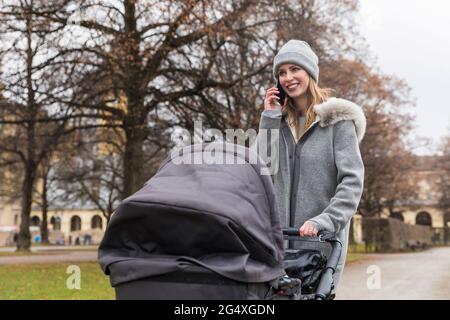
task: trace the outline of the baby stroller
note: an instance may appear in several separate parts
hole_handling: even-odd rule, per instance
[[[274,189],[270,176],[261,174],[265,165],[247,148],[227,143],[196,144],[183,148],[163,161],[157,173],[137,192],[123,201],[111,218],[99,248],[98,259],[105,274],[110,276],[110,281],[115,290],[117,299],[184,300],[210,299],[231,300],[264,299],[300,299],[308,296],[301,293],[303,280],[307,279],[310,287],[316,288],[319,295],[310,296],[322,299],[329,299],[332,287],[332,276],[339,257],[326,260],[318,252],[309,252],[304,256],[297,251],[287,252],[285,258],[283,234],[275,207]],[[339,248],[338,243],[329,236],[324,236],[316,241],[334,241],[335,257]],[[285,237],[291,238],[298,234],[297,229],[285,229]]]

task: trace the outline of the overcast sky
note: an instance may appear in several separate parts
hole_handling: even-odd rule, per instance
[[[361,6],[361,12],[359,21],[362,35],[366,38],[372,52],[377,58],[377,64],[383,73],[394,74],[400,78],[405,79],[412,90],[411,95],[418,101],[414,112],[417,116],[417,128],[416,133],[423,137],[432,138],[436,146],[441,137],[450,133],[450,23],[449,15],[450,11],[450,0],[360,0]]]

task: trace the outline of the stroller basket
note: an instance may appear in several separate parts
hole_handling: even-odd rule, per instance
[[[296,241],[328,242],[331,246],[331,253],[327,259],[322,252],[315,250],[287,250],[285,257],[284,264],[287,275],[294,278],[299,278],[301,281],[301,299],[314,299],[318,300],[333,299],[332,293],[334,288],[333,275],[336,269],[342,250],[342,243],[331,233],[321,232],[317,239],[311,238],[300,238],[298,229],[294,228],[283,229],[284,239]]]

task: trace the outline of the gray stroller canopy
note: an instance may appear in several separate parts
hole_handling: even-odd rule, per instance
[[[283,239],[278,215],[275,209],[275,199],[272,181],[270,176],[260,174],[264,164],[258,159],[256,164],[249,163],[250,149],[227,143],[213,143],[188,146],[180,150],[177,156],[167,158],[161,165],[157,173],[137,192],[123,201],[113,215],[111,219],[99,248],[99,262],[104,272],[109,275],[113,286],[123,283],[152,276],[162,275],[193,265],[202,266],[226,278],[247,283],[261,283],[276,279],[284,274],[283,263]],[[206,150],[215,150],[215,155],[235,159],[238,164],[199,164],[179,163],[205,154]]]

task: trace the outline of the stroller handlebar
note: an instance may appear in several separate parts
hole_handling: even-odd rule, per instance
[[[331,232],[325,231],[319,231],[317,239],[322,242],[331,242],[340,241],[336,238],[336,234]],[[283,234],[283,235],[288,236],[301,237],[299,233],[299,229],[290,227],[282,230]]]

